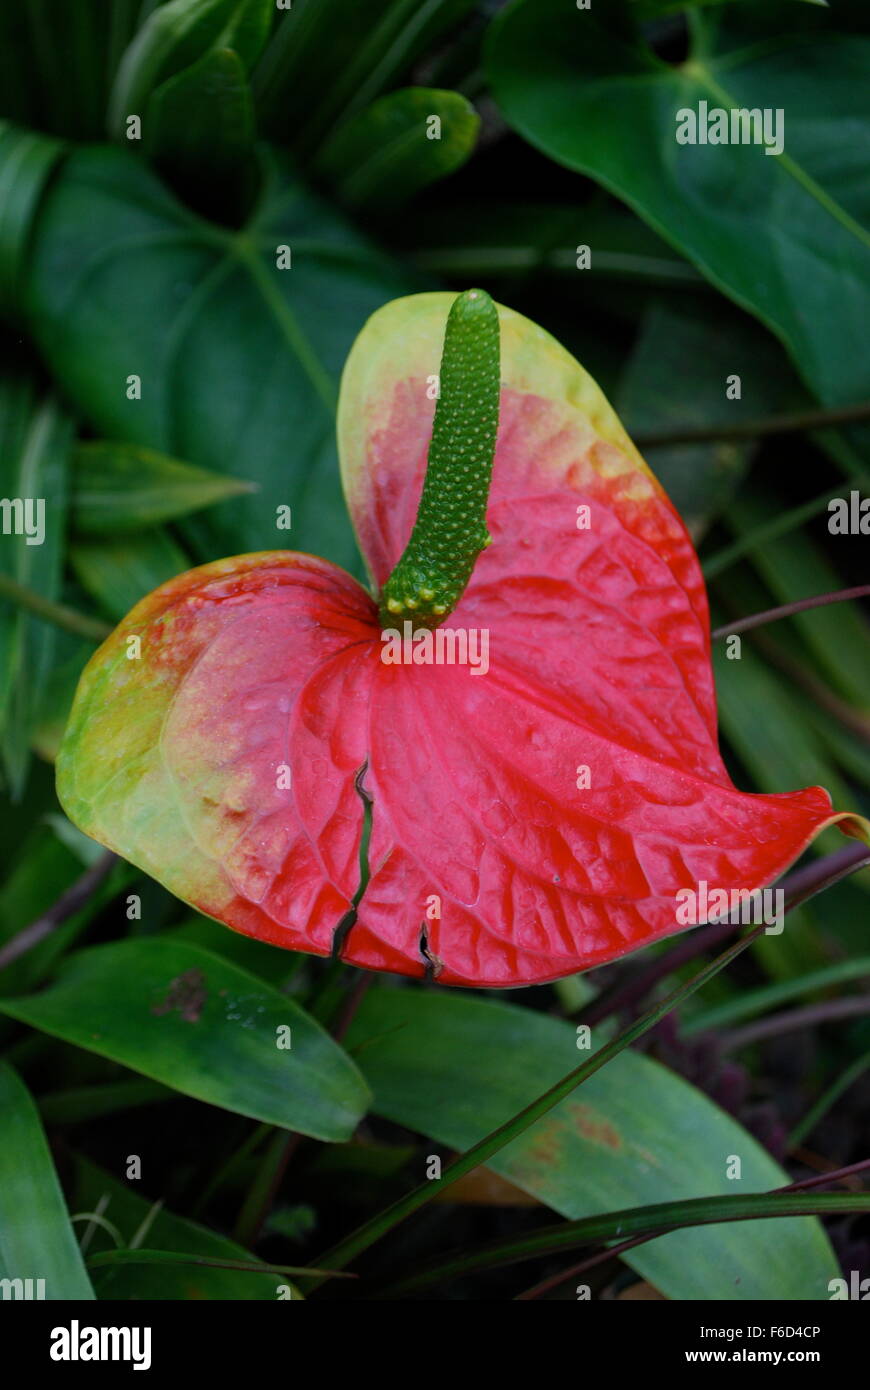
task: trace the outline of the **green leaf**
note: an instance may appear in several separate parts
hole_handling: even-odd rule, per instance
[[[197,219],[178,203],[140,161],[119,149],[80,149],[69,158],[47,192],[36,227],[27,290],[30,325],[54,374],[98,435],[122,439],[260,485],[259,494],[235,498],[184,524],[202,559],[283,546],[320,554],[350,569],[359,564],[335,462],[335,405],[338,379],[351,343],[367,317],[385,301],[417,286],[269,160],[265,186],[254,217],[241,232],[231,233]],[[141,377],[141,399],[127,398],[127,375]],[[292,531],[278,528],[279,507],[292,507]],[[278,270],[281,246],[292,252],[292,267]]]
[[[865,709],[870,709],[870,628],[857,602],[846,602],[797,614],[791,620],[822,669],[823,674],[846,699]],[[780,604],[787,604],[795,600],[840,589],[845,584],[834,567],[807,534],[792,533],[768,540],[751,552],[751,562]],[[728,508],[728,521],[736,537],[741,537],[762,524],[777,508],[777,499],[771,490],[759,484],[739,495]],[[840,492],[848,501],[849,491],[847,487]]]
[[[24,277],[24,268],[29,251],[31,226],[45,185],[64,149],[60,142],[48,140],[0,121],[0,311],[6,318],[18,318],[18,297]]]
[[[0,1061],[0,1112],[3,1116],[3,1142],[0,1146],[0,1278],[16,1280],[45,1280],[44,1297],[49,1300],[91,1300],[95,1297],[78,1247],[36,1107],[23,1083],[9,1066]]]
[[[777,343],[750,319],[721,304],[716,306],[717,332],[710,334],[710,314],[695,302],[656,300],[647,308],[637,341],[622,376],[615,404],[630,436],[739,422],[764,417],[785,409],[801,391]],[[732,496],[749,463],[751,443],[725,440],[640,449],[697,541]],[[731,373],[741,376],[742,389],[740,401],[726,399],[726,383]]]
[[[0,572],[44,598],[55,600],[60,587],[66,518],[67,472],[73,424],[52,398],[39,396],[34,380],[24,371],[8,366],[0,386],[0,496],[3,500],[3,542],[0,551]],[[53,659],[56,635],[54,628],[4,601],[0,606],[0,748],[4,772],[14,798],[20,797],[26,777],[35,709],[45,687]]]
[[[701,1012],[685,1022],[682,1029],[683,1036],[688,1037],[699,1032],[732,1027],[735,1023],[773,1011],[801,996],[824,990],[835,984],[870,978],[870,957],[865,956],[849,960],[842,960],[796,979],[781,981],[754,989],[742,991],[734,997]]]
[[[119,533],[140,532],[142,528],[173,520],[197,510],[252,490],[252,484],[203,469],[145,448],[119,441],[95,441],[81,444],[74,450],[71,505],[73,526],[80,535],[113,536]]]
[[[381,216],[402,205],[423,188],[457,170],[469,159],[475,146],[480,120],[470,102],[456,92],[414,86],[390,93],[339,126],[323,146],[313,171],[331,185],[337,198],[347,206]]]
[[[748,638],[743,637],[739,659],[728,659],[724,641],[714,645],[713,658],[721,727],[753,778],[756,788],[764,792],[780,792],[809,785],[822,785],[829,791],[835,805],[849,805],[850,795],[791,693],[783,683],[755,653]],[[825,847],[821,836],[811,848],[819,852]]]
[[[79,1211],[100,1210],[117,1227],[128,1244],[139,1235],[141,1244],[198,1257],[253,1262],[258,1258],[232,1240],[150,1202],[83,1157],[76,1156],[74,1198]],[[276,1301],[278,1286],[290,1282],[278,1276],[202,1266],[181,1266],[144,1264],[93,1268],[92,1277],[100,1299],[116,1300],[241,1300]],[[112,1249],[112,1241],[98,1226],[93,1232],[87,1254],[99,1255]],[[79,1233],[86,1231],[88,1223],[79,1223]],[[293,1287],[293,1299],[301,1299],[301,1294]]]
[[[0,1011],[47,1033],[111,1059],[183,1093],[222,1108],[327,1141],[347,1140],[367,1108],[368,1092],[359,1072],[341,1048],[297,1005],[260,980],[208,951],[171,937],[132,939],[79,952],[65,962],[55,983],[36,995],[0,1001]],[[290,1028],[290,1048],[279,1047],[283,1028]]]
[[[73,140],[91,140],[104,138],[108,93],[120,56],[136,29],[144,0],[75,0],[70,5],[52,0],[20,0],[0,8],[0,114],[20,123]]]
[[[857,731],[847,730],[840,723],[836,722],[809,697],[805,697],[803,704],[805,716],[830,755],[851,782],[870,791],[870,741]]]
[[[117,140],[125,137],[127,117],[133,114],[143,118],[149,97],[161,83],[194,64],[213,48],[232,48],[238,54],[245,71],[249,71],[259,55],[266,40],[274,12],[273,0],[171,0],[152,13],[129,45],[122,58],[114,82],[109,109],[109,128]]]
[[[628,203],[721,289],[767,324],[781,338],[811,389],[830,405],[850,402],[866,395],[867,326],[870,321],[870,186],[862,175],[863,151],[870,139],[870,116],[864,96],[870,51],[866,39],[831,32],[828,14],[792,4],[738,5],[692,12],[690,19],[691,48],[686,62],[672,67],[655,57],[618,3],[580,12],[570,0],[516,0],[497,17],[489,33],[488,70],[497,101],[511,126],[552,159],[593,178]],[[677,129],[686,129],[681,111],[697,111],[702,100],[712,109],[765,109],[784,112],[784,152],[773,157],[759,144],[677,144]]]
[[[475,7],[475,0],[370,0],[363,6],[356,0],[299,0],[284,12],[254,73],[254,90],[260,128],[269,136],[289,143],[297,154],[311,153],[338,122],[359,113],[391,86],[396,86],[403,73],[439,38],[457,25]]]
[[[70,546],[70,562],[79,582],[110,616],[117,620],[123,618],[138,601],[160,584],[189,568],[188,557],[167,532],[159,528],[152,528],[135,537],[124,535],[116,539],[82,540]]]
[[[252,101],[244,65],[233,49],[221,48],[210,51],[195,64],[163,83],[150,97],[143,126],[144,150],[150,161],[181,198],[203,215],[233,224],[249,209],[256,188],[255,135]]]
[[[569,1219],[665,1200],[752,1192],[782,1185],[787,1176],[741,1127],[692,1086],[647,1057],[627,1049],[586,1080],[582,1087],[489,1162],[496,1171]],[[376,1113],[449,1146],[464,1150],[520,1110],[569,1069],[579,1056],[574,1026],[530,1010],[452,994],[380,988],[368,992],[347,1040],[372,1087]],[[668,1297],[679,1299],[826,1299],[828,1282],[838,1267],[819,1223],[787,1220],[777,1227],[776,1240],[763,1222],[685,1230],[659,1239],[623,1257]],[[741,1157],[741,1179],[727,1179],[728,1154]]]
[[[835,806],[854,803],[854,797],[805,711],[798,692],[757,654],[750,637],[742,637],[739,659],[729,659],[725,641],[714,644],[713,657],[720,728],[751,778],[753,788],[763,792],[783,792],[815,784],[827,789]],[[780,979],[797,976],[820,966],[826,959],[824,942],[806,908],[790,913],[783,936],[762,935],[751,948],[769,976]],[[752,612],[764,607],[764,601],[746,596],[755,592],[752,586],[744,587],[741,574],[722,582],[738,611]],[[809,852],[818,855],[836,847],[836,837],[827,832],[811,844]],[[859,883],[866,875],[855,875],[854,883]]]

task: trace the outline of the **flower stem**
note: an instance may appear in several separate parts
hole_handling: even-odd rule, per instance
[[[506,1266],[526,1260],[612,1239],[616,1232],[629,1231],[648,1239],[682,1228],[754,1219],[870,1212],[870,1193],[841,1193],[810,1195],[780,1190],[776,1192],[704,1197],[627,1209],[544,1227],[517,1237],[503,1238],[472,1251],[449,1257],[378,1292],[377,1298],[398,1298],[453,1277]]]
[[[834,409],[798,412],[772,416],[760,419],[672,431],[637,433],[633,440],[639,449],[734,439],[747,439],[780,433],[809,431],[854,423],[870,419],[870,400]]]
[[[575,1278],[602,1263],[620,1257],[630,1250],[657,1238],[654,1233],[635,1237],[619,1244],[607,1246],[579,1263],[546,1278],[515,1297],[515,1301],[532,1301],[551,1291],[570,1278]],[[870,1160],[864,1160],[855,1164],[813,1178],[800,1181],[779,1189],[780,1192],[794,1192],[839,1181],[852,1175],[864,1172],[870,1165]]]
[[[870,596],[870,583],[842,590],[814,596],[751,615],[720,627],[711,632],[711,640],[715,640],[755,628],[820,606]]]
[[[107,876],[118,860],[112,851],[106,851],[64,892],[48,910],[11,938],[0,950],[0,971],[37,945],[82,908]]]
[[[74,634],[93,642],[101,643],[113,629],[98,619],[92,618],[65,605],[54,602],[21,585],[9,576],[0,574],[0,598],[8,600],[38,617]]]

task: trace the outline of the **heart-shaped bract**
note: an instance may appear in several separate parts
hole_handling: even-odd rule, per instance
[[[419,976],[432,969],[442,983],[501,987],[542,982],[605,962],[680,929],[677,893],[704,884],[730,892],[767,886],[829,823],[862,834],[819,787],[777,796],[736,791],[718,754],[707,604],[699,566],[687,531],[592,379],[547,333],[514,312],[500,307],[502,382],[499,431],[486,524],[492,537],[456,607],[439,630],[488,660],[460,664],[388,662],[375,598],[336,566],[304,554],[267,552],[228,559],[185,573],[145,598],[94,655],[82,679],[57,765],[60,797],[72,820],[206,914],[275,945],[328,955],[340,924],[341,957],[357,965]],[[346,497],[377,593],[401,557],[417,513],[431,431],[441,350],[452,295],[424,294],[392,302],[372,317],[353,347],[342,381],[338,435]],[[365,888],[360,861],[366,793],[372,804]]]

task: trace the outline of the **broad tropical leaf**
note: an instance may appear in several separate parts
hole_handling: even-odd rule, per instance
[[[773,1189],[787,1182],[786,1174],[741,1126],[692,1085],[652,1059],[628,1049],[489,1162],[491,1168],[569,1220],[633,1205],[718,1194],[731,1195]],[[349,1038],[373,1091],[375,1112],[453,1149],[466,1150],[525,1106],[578,1062],[577,1032],[569,1023],[502,1003],[452,994],[376,988],[368,992]],[[828,1281],[837,1271],[834,1255],[818,1221],[790,1220],[775,1228],[762,1221],[680,1231],[630,1252],[623,1258],[671,1299],[825,1299]]]
[[[367,1108],[368,1091],[355,1065],[326,1032],[293,1001],[233,964],[182,939],[143,937],[81,951],[64,961],[57,979],[38,994],[0,999],[0,1012],[62,1039],[95,1052],[205,1102],[328,1141],[348,1139]]]
[[[4,1062],[0,1064],[0,1112],[3,1116],[4,1143],[0,1149],[0,1276],[4,1280],[21,1281],[19,1291],[3,1291],[3,1298],[44,1298],[48,1300],[91,1300],[95,1297],[78,1246],[36,1106],[17,1074]],[[26,1281],[32,1281],[28,1294]]]
[[[632,17],[637,7],[620,2],[579,10],[573,0],[515,0],[497,18],[490,30],[487,67],[497,101],[513,128],[556,161],[593,178],[628,203],[714,283],[777,332],[812,391],[831,404],[860,400],[865,396],[870,292],[870,204],[861,161],[868,137],[868,111],[864,93],[870,55],[870,38],[834,33],[826,9],[788,3],[717,5],[690,13],[690,49],[685,63],[669,64],[655,55]],[[751,117],[750,139],[734,141],[732,113],[744,110],[768,121],[769,140]],[[706,116],[725,111],[729,140],[709,141]],[[684,112],[694,113],[696,143],[679,143],[678,130],[693,134]]]

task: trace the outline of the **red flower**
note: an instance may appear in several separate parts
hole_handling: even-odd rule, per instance
[[[298,553],[267,552],[220,561],[181,575],[143,600],[94,656],[83,677],[58,764],[59,792],[71,819],[202,911],[240,931],[282,946],[328,955],[340,923],[343,960],[420,977],[430,965],[442,983],[502,987],[544,981],[600,964],[682,928],[678,908],[687,891],[754,890],[773,881],[836,816],[822,788],[758,797],[734,789],[718,752],[706,597],[698,562],[683,524],[592,380],[546,332],[501,308],[501,414],[486,524],[492,536],[452,614],[402,648],[407,611],[396,615],[396,638],[382,632],[377,601],[350,576],[325,561]],[[390,303],[369,321],[351,353],[342,382],[339,435],[344,490],[377,593],[405,551],[420,502],[449,295],[426,294]],[[360,893],[365,791],[372,802],[367,881]],[[855,818],[843,828],[865,835]]]

